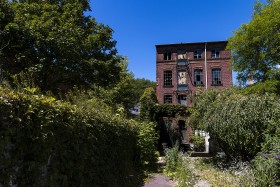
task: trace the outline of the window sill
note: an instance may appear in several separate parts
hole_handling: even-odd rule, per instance
[[[221,84],[211,84],[211,86],[223,86],[222,82]]]
[[[162,87],[167,88],[173,88],[175,86],[171,85],[165,85]]]
[[[204,84],[198,85],[194,84],[195,87],[204,87]]]

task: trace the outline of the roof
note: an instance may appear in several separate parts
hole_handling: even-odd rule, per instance
[[[159,44],[155,45],[156,47],[161,46],[168,46],[183,45],[189,45],[198,44],[213,43],[226,43],[229,41],[225,40],[223,41],[211,41],[199,42],[185,43],[180,43],[166,44]]]

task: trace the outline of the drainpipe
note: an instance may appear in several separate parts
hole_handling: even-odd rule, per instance
[[[205,80],[206,87],[206,91],[208,87],[208,80],[207,67],[207,57],[206,50],[207,52],[206,47],[207,43],[205,41],[205,76],[206,82]]]

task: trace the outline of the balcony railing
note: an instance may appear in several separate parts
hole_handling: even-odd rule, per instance
[[[177,90],[180,91],[187,91],[189,89],[188,85],[177,85]]]

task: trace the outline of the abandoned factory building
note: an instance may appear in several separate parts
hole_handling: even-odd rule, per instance
[[[213,41],[211,42],[204,42],[188,43],[172,44],[156,45],[156,81],[157,85],[156,89],[157,99],[160,104],[174,104],[191,106],[190,95],[195,93],[199,89],[221,89],[233,86],[232,85],[232,73],[230,61],[231,54],[229,50],[226,49],[227,41]],[[180,135],[181,139],[181,143],[189,144],[190,140],[189,135],[193,130],[185,125],[185,121],[188,117],[188,115],[181,117],[162,116],[158,119],[158,123],[163,127],[167,127],[168,129],[175,128]],[[168,141],[172,139],[171,137],[166,138],[162,138],[161,143],[173,144],[173,142]],[[209,142],[205,139],[206,144]]]
[[[230,62],[230,51],[226,49],[227,41],[218,41],[214,42],[206,42],[188,43],[174,44],[156,45],[156,79],[157,83],[156,92],[159,103],[163,104],[168,103],[189,105],[189,97],[190,93],[195,93],[198,87],[204,89],[217,88],[219,89],[232,86],[232,72]]]

